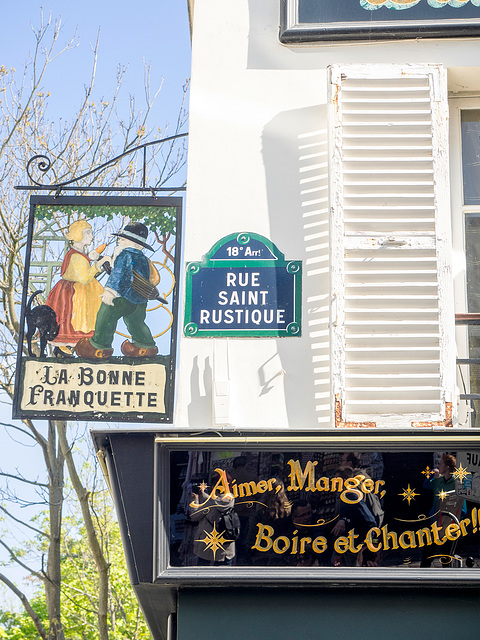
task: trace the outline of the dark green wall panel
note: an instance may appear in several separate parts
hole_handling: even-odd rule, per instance
[[[475,639],[480,638],[480,594],[479,590],[411,589],[392,590],[367,588],[354,590],[333,588],[328,590],[282,589],[226,589],[180,590],[178,606],[178,640],[401,640],[437,640],[442,637],[453,637]],[[445,569],[445,581],[449,577]]]

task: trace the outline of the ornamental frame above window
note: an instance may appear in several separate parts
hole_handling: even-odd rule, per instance
[[[383,40],[414,38],[463,37],[479,36],[480,32],[480,3],[476,0],[396,0],[281,0],[280,42],[289,45],[338,41]]]

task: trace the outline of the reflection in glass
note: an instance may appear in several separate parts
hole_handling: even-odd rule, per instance
[[[464,205],[475,205],[480,204],[480,110],[463,110],[461,114],[462,154],[463,179]]]
[[[186,451],[171,453],[171,509],[170,564],[177,567],[200,566],[219,566],[346,567],[463,567],[480,566],[480,534],[477,508],[480,502],[480,452],[440,453],[386,452],[251,452]],[[231,518],[232,507],[237,517]]]

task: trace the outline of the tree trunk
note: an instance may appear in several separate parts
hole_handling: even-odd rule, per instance
[[[61,621],[61,539],[64,476],[64,457],[62,451],[57,449],[55,422],[49,421],[48,446],[49,496],[49,509],[50,535],[45,585],[47,610],[50,627],[49,631],[48,640],[64,640],[64,634]]]
[[[57,421],[57,425],[60,445],[66,461],[71,482],[79,500],[87,535],[88,543],[96,565],[98,573],[98,612],[97,616],[98,620],[99,640],[109,640],[108,623],[109,575],[109,566],[106,560],[96,533],[88,502],[88,493],[83,485],[77,472],[74,460],[66,436],[66,422]]]

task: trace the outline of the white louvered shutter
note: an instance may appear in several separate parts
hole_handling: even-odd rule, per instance
[[[333,408],[337,426],[372,426],[397,428],[451,426],[455,402],[455,367],[453,286],[450,263],[451,248],[448,173],[448,113],[444,71],[440,65],[354,65],[330,67],[330,138],[331,351]]]

